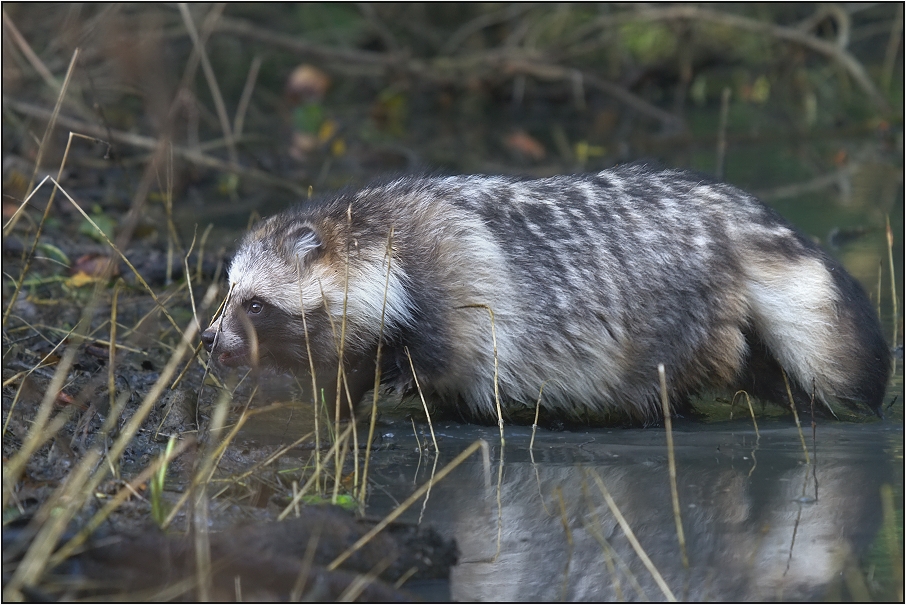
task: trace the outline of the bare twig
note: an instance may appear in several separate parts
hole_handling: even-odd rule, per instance
[[[502,74],[509,76],[529,75],[546,80],[562,81],[572,85],[578,73],[584,85],[601,91],[632,107],[639,112],[673,127],[681,125],[681,119],[656,107],[622,87],[586,72],[578,72],[572,68],[546,63],[538,57],[516,49],[469,54],[454,58],[443,56],[430,60],[413,59],[404,54],[384,53],[333,48],[304,41],[294,37],[286,36],[239,20],[224,18],[218,23],[217,32],[240,35],[271,44],[313,59],[331,63],[351,75],[377,75],[388,69],[405,72],[424,80],[443,83],[471,78],[477,74],[490,78],[498,78]]]
[[[218,83],[206,51],[197,31],[186,3],[179,3],[179,9],[188,32],[198,54],[211,93],[227,146],[232,167],[238,166],[238,155],[233,137],[232,127],[229,121]]]
[[[754,191],[756,195],[763,200],[770,200],[797,197],[807,193],[823,190],[838,185],[843,191],[845,183],[860,166],[858,162],[851,162],[845,166],[826,174],[820,175],[803,182],[783,185],[768,190]]]
[[[904,7],[902,3],[898,3],[897,14],[891,29],[881,74],[881,81],[882,89],[889,92],[892,80],[897,57],[897,51],[900,46],[902,39],[904,20]]]
[[[60,91],[61,85],[51,73],[44,63],[34,52],[31,47],[18,30],[4,9],[2,13],[3,24],[12,37],[16,45],[23,54],[29,63],[42,78],[48,86],[55,90]]]
[[[278,178],[266,172],[254,168],[244,167],[233,167],[228,163],[216,158],[191,149],[174,145],[172,149],[175,156],[196,164],[218,170],[235,172],[249,178],[285,189],[301,196],[307,194],[307,188],[286,180]],[[113,141],[141,149],[154,150],[160,144],[158,139],[151,137],[115,130],[111,130],[72,118],[59,116],[57,123],[61,126],[76,132],[98,137],[108,137]],[[32,117],[49,118],[52,112],[40,107],[3,97],[4,107]]]
[[[515,58],[501,60],[499,66],[506,73],[516,73],[533,76],[539,79],[562,81],[572,84],[579,73],[585,86],[596,89],[614,98],[642,114],[655,119],[668,126],[677,128],[682,126],[682,119],[653,105],[619,85],[600,78],[590,73],[580,71],[570,68],[539,62],[531,59]]]
[[[393,33],[382,20],[375,10],[371,3],[365,2],[358,2],[356,5],[374,32],[385,46],[393,51],[398,49],[399,45]]]
[[[439,51],[440,55],[451,55],[472,35],[486,28],[512,19],[536,6],[532,3],[524,4],[506,4],[504,10],[496,12],[489,12],[481,14],[461,26],[450,35]]]
[[[306,41],[297,36],[287,35],[257,26],[242,20],[232,18],[222,17],[217,24],[215,32],[238,35],[281,47],[290,51],[309,56],[313,59],[323,62],[337,62],[346,63],[357,66],[370,66],[385,67],[396,66],[405,55],[346,49],[333,48]]]
[[[899,316],[898,309],[898,301],[896,285],[895,269],[893,255],[894,237],[890,224],[889,215],[886,218],[886,234],[888,245],[888,250],[892,301],[893,313],[893,335],[892,342],[895,347],[897,345]]]
[[[238,139],[242,135],[244,124],[245,115],[248,108],[262,62],[262,57],[259,55],[254,57],[247,76],[246,82],[243,89],[233,122],[233,135]]]
[[[722,92],[721,99],[721,106],[717,145],[717,157],[715,174],[718,179],[724,178],[727,143],[727,129],[729,113],[729,105],[731,94],[731,88],[725,87]]]

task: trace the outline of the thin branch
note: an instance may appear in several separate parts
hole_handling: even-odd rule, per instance
[[[238,167],[238,155],[234,141],[232,129],[218,83],[203,43],[199,36],[186,3],[179,3],[179,8],[188,32],[198,54],[214,103],[224,136],[232,165]],[[213,10],[218,11],[223,9],[221,4],[219,10],[216,6]]]
[[[396,66],[405,55],[399,54],[392,54],[351,49],[332,48],[306,41],[296,36],[283,34],[257,26],[242,20],[232,18],[222,17],[217,24],[215,32],[233,34],[253,39],[297,53],[307,55],[316,60],[329,62],[336,61],[353,64],[385,67]]]
[[[897,51],[901,44],[904,21],[904,7],[902,3],[898,4],[896,17],[891,29],[881,74],[881,79],[883,90],[889,93],[895,67],[897,56]]]
[[[307,188],[293,182],[275,177],[264,171],[248,167],[235,167],[230,163],[197,151],[173,145],[173,155],[196,164],[218,170],[231,171],[258,181],[280,187],[301,196],[307,195]],[[159,143],[158,139],[150,137],[117,130],[112,130],[61,115],[57,119],[57,124],[72,131],[100,138],[108,138],[112,141],[138,148],[152,150],[156,149]],[[52,112],[43,108],[4,97],[2,101],[4,107],[29,116],[45,119],[49,119]]]
[[[255,39],[316,60],[348,66],[342,70],[349,75],[372,75],[388,70],[400,71],[427,81],[441,84],[461,81],[478,75],[491,79],[505,76],[527,75],[550,81],[563,81],[572,86],[577,72],[572,68],[544,62],[536,55],[513,49],[502,51],[497,50],[454,57],[442,56],[427,60],[411,59],[407,55],[333,48],[286,36],[239,20],[224,18],[217,25],[217,32],[235,34]],[[681,127],[681,119],[651,104],[623,87],[586,72],[580,72],[583,84],[613,97],[644,115],[655,119],[671,127]]]
[[[680,128],[683,122],[681,118],[655,106],[621,86],[598,77],[590,73],[556,65],[546,64],[531,60],[512,59],[503,61],[502,66],[506,72],[528,75],[544,80],[552,80],[568,82],[572,85],[576,78],[576,74],[581,74],[582,84],[590,88],[594,88],[614,98],[642,114],[655,119],[668,126]]]
[[[11,35],[16,45],[23,54],[27,60],[50,88],[59,91],[61,86],[60,82],[55,78],[47,67],[36,54],[31,47],[18,30],[4,9],[2,13],[3,24]]]
[[[532,3],[525,4],[507,4],[504,11],[483,13],[462,25],[449,36],[439,51],[439,55],[451,55],[471,36],[488,27],[499,24],[519,16],[537,6]]]
[[[241,137],[243,131],[245,115],[247,111],[262,62],[262,57],[259,55],[254,57],[247,76],[246,82],[243,89],[234,119],[233,126],[233,133],[236,138]]]

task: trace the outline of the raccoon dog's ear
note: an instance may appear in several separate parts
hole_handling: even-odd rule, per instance
[[[293,252],[297,258],[301,261],[307,260],[308,257],[312,256],[323,249],[323,242],[321,237],[313,225],[307,223],[300,226],[289,234],[291,244]]]

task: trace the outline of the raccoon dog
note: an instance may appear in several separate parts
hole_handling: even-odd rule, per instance
[[[516,419],[539,400],[546,417],[591,422],[622,416],[642,422],[657,420],[661,410],[658,364],[664,364],[671,405],[680,410],[694,393],[713,388],[744,389],[755,396],[788,406],[784,371],[798,405],[867,407],[879,414],[890,369],[890,353],[872,305],[860,285],[837,262],[752,195],[688,172],[629,165],[593,174],[528,180],[498,176],[406,177],[302,204],[258,224],[242,241],[229,269],[230,294],[223,312],[203,334],[203,342],[214,358],[226,366],[249,365],[316,376],[318,390],[326,402],[340,401],[345,416],[374,385],[379,340],[381,385],[410,394],[415,382],[445,410],[455,410],[472,420],[496,419],[495,380],[505,415]],[[342,398],[336,398],[341,350],[343,369]]]

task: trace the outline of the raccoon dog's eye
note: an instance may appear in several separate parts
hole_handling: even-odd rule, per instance
[[[263,310],[264,306],[259,300],[253,300],[248,303],[247,307],[247,311],[251,314],[259,314]]]

